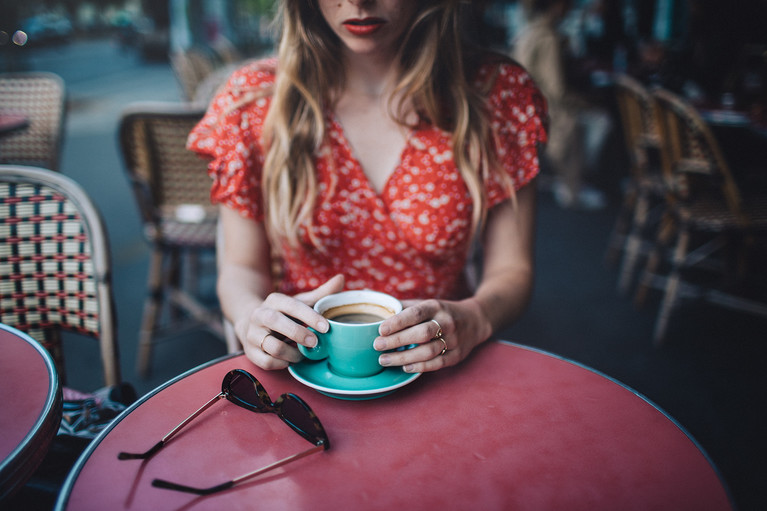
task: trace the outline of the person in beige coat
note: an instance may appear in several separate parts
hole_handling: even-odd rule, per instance
[[[585,175],[597,166],[602,147],[612,124],[608,114],[590,104],[568,87],[565,69],[566,42],[556,28],[570,9],[571,0],[526,0],[525,5],[528,22],[513,43],[512,55],[531,75],[547,100],[549,108],[549,141],[544,154],[555,175],[553,189],[556,200],[563,207],[581,209],[600,209],[606,205],[603,193],[585,183]]]

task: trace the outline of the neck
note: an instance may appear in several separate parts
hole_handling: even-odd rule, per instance
[[[345,94],[363,95],[374,98],[380,98],[384,96],[394,77],[395,71],[394,59],[390,57],[383,58],[376,55],[347,55],[345,62]]]

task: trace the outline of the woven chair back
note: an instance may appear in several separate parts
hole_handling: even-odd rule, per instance
[[[707,123],[702,119],[698,111],[686,100],[665,89],[653,91],[660,134],[663,141],[661,154],[664,173],[671,192],[677,199],[688,200],[697,195],[717,196],[724,201],[731,213],[741,216],[741,194],[724,157],[718,142]]]
[[[90,199],[78,184],[61,174],[46,169],[0,164],[0,321],[26,332],[41,343],[52,353],[62,379],[65,375],[60,339],[61,330],[74,332],[98,339],[100,343],[105,383],[112,386],[121,382],[117,350],[109,247],[102,220]]]
[[[194,48],[173,52],[170,56],[171,66],[182,90],[184,99],[190,101],[194,98],[197,87],[202,81],[219,66],[216,62],[214,56],[202,49]]]
[[[65,112],[65,86],[62,79],[53,73],[37,72],[33,73],[10,73],[0,74],[0,110],[24,115],[29,121],[28,126],[18,131],[0,138],[0,164],[16,164],[42,167],[55,171],[59,170]]]
[[[132,181],[146,227],[154,231],[154,236],[161,236],[163,221],[175,216],[180,207],[195,206],[205,211],[207,216],[215,216],[215,209],[210,202],[211,181],[207,171],[207,161],[186,148],[186,140],[191,130],[200,120],[204,113],[203,107],[172,103],[140,103],[132,105],[125,111],[120,120],[120,142],[126,169]]]
[[[647,88],[635,79],[627,75],[621,74],[616,77],[615,81],[616,93],[627,149],[632,160],[632,167],[634,172],[641,173],[648,168],[648,150],[652,148],[659,148],[658,128],[654,110],[653,99]]]

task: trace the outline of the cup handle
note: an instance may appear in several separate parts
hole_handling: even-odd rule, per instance
[[[327,349],[327,344],[323,342],[322,338],[322,334],[317,332],[312,329],[316,336],[318,341],[317,345],[313,348],[308,348],[300,344],[296,344],[299,350],[307,359],[314,360],[320,360],[325,358],[328,356]]]

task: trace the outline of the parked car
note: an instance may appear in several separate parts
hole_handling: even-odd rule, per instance
[[[28,44],[46,44],[56,42],[67,42],[73,34],[73,26],[69,19],[62,15],[51,13],[45,13],[22,20],[20,29],[28,35]]]

